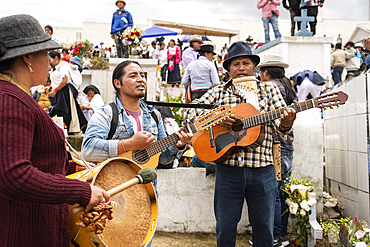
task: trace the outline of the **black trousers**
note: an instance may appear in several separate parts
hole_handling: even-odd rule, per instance
[[[308,7],[307,10],[307,14],[308,16],[312,16],[316,18],[315,19],[313,22],[309,22],[310,29],[311,33],[312,31],[314,36],[316,33],[317,16],[318,14],[318,6],[313,6],[315,7]]]
[[[295,30],[295,26],[297,23],[297,30],[299,31],[301,27],[301,22],[296,22],[294,21],[294,17],[299,16],[301,16],[300,10],[296,11],[294,11],[291,9],[290,9],[291,25],[291,36],[294,36]]]

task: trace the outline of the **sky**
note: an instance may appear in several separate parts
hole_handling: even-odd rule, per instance
[[[201,0],[193,1],[171,0],[126,0],[127,6],[124,8],[130,11],[136,24],[147,24],[147,19],[152,19],[190,23],[192,24],[191,20],[197,19],[200,25],[204,22],[216,19],[251,20],[260,20],[262,11],[257,9],[257,0]],[[110,23],[113,13],[117,8],[114,0],[31,0],[0,0],[0,17],[16,14],[29,14],[35,17],[39,21],[42,26],[48,25],[63,27],[82,27],[82,22],[91,22]],[[326,0],[324,7],[319,10],[319,20],[326,19],[330,19],[369,20],[369,1],[363,0]],[[285,19],[289,19],[289,13],[282,5],[277,8],[280,12],[280,18]]]

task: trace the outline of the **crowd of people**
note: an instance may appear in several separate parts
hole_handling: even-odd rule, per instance
[[[367,70],[366,58],[366,54],[368,54],[368,51],[364,49],[364,46],[362,42],[355,43],[352,41],[348,41],[345,45],[343,50],[342,43],[342,39],[339,34],[337,39],[337,43],[334,45],[332,45],[333,49],[332,51],[331,58],[332,77],[335,85],[343,81],[342,76],[343,71],[345,68],[347,72],[345,76],[345,80],[348,80],[359,75],[361,73]]]

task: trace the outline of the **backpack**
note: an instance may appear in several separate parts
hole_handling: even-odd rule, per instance
[[[112,101],[109,105],[111,106],[113,115],[112,117],[110,129],[107,139],[108,140],[112,139],[113,136],[115,132],[118,125],[118,115],[119,115],[117,107],[115,103],[113,102]],[[155,121],[158,127],[158,125],[159,121],[157,116],[153,110],[151,113],[152,118],[155,120]]]

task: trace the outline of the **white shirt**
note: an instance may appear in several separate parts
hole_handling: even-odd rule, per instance
[[[156,48],[151,47],[149,53],[149,58],[153,59],[157,59],[157,56],[159,52],[159,48],[157,45]]]
[[[167,49],[163,49],[165,50],[160,50],[158,54],[159,65],[162,67],[167,64],[168,64]]]

